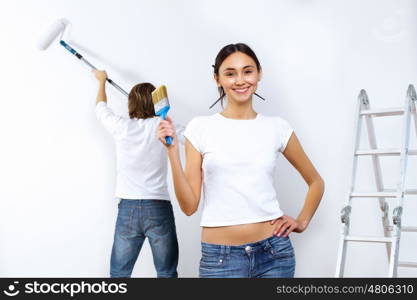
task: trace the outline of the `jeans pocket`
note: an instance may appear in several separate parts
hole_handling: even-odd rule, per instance
[[[147,208],[148,212],[148,216],[150,219],[157,220],[163,219],[168,217],[171,218],[173,217],[173,211],[171,207],[170,206],[166,204],[161,204],[163,205],[157,205]]]
[[[200,267],[217,267],[223,265],[225,260],[223,255],[218,252],[211,251],[209,252],[203,250],[202,252],[202,256],[200,260]]]
[[[120,207],[119,205],[119,208],[116,225],[116,232],[123,236],[127,236],[131,234],[133,229],[132,228],[134,208],[130,207]]]
[[[147,220],[145,220],[146,230],[152,233],[157,235],[161,235],[173,232],[176,232],[175,220],[172,208],[169,205],[165,204],[158,207],[153,207],[149,210]]]
[[[147,234],[152,234],[160,236],[176,231],[175,228],[175,224],[173,220],[168,216],[164,217],[166,218],[149,218],[149,219],[145,221],[146,226],[145,226]]]
[[[271,247],[266,251],[269,251],[269,255],[274,258],[279,259],[290,259],[294,258],[294,250],[291,243],[290,239],[287,237],[286,238],[282,237],[275,237],[270,243]]]

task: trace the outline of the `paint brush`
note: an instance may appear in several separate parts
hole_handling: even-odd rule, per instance
[[[166,118],[167,113],[170,108],[167,92],[167,89],[165,85],[162,85],[155,90],[151,93],[154,106],[154,108],[156,116],[160,116],[164,121]],[[166,142],[169,145],[173,144],[172,143],[172,137],[168,136],[166,138],[165,136]]]

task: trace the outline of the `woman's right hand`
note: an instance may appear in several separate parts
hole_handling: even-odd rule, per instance
[[[176,142],[178,141],[174,124],[172,120],[168,115],[165,120],[162,120],[159,125],[157,131],[157,136],[160,141],[169,149],[171,149],[176,148],[178,143]],[[170,145],[167,144],[165,138],[169,135],[172,139],[172,144]]]

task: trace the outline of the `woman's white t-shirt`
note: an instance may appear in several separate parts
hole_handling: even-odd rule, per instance
[[[202,156],[202,186],[203,206],[201,226],[210,227],[234,225],[261,222],[277,218],[283,215],[281,211],[274,186],[274,176],[279,153],[284,151],[293,130],[287,121],[279,117],[268,117],[257,113],[256,119],[246,120],[240,120],[227,118],[218,113],[210,116],[200,116],[192,119],[187,126],[184,135]]]

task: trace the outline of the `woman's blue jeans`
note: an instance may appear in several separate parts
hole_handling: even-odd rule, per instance
[[[172,206],[170,201],[162,200],[133,200],[121,199],[118,208],[118,213],[114,237],[114,241],[111,256],[110,277],[130,277],[134,266],[145,239],[148,238],[152,252],[154,265],[157,273],[157,277],[178,277],[177,271],[178,257],[178,246],[174,216]]]
[[[273,236],[264,240],[237,246],[231,246],[211,244],[202,242],[202,256],[200,261],[199,276],[202,278],[269,278],[294,277],[295,265],[295,259],[293,247],[289,238]]]

